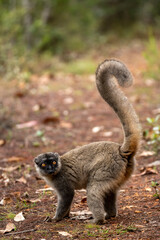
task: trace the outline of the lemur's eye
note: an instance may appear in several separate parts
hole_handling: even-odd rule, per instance
[[[41,166],[44,167],[47,165],[44,163],[43,162]]]
[[[56,165],[56,161],[53,161],[53,165]]]

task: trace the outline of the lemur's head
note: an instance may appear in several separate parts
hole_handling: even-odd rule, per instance
[[[51,175],[55,175],[59,172],[61,168],[61,164],[60,157],[58,153],[49,152],[47,153],[41,154],[37,156],[34,160],[36,168],[39,174],[43,176]]]

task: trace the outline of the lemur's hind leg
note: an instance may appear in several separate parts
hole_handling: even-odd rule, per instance
[[[106,214],[105,219],[107,219],[111,217],[115,217],[117,214],[117,209],[116,202],[117,196],[116,192],[109,192],[105,194],[104,201],[104,207]]]

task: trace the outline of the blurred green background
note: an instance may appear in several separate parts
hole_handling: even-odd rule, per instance
[[[27,79],[31,73],[39,69],[39,64],[43,58],[42,68],[54,68],[54,62],[47,65],[43,66],[49,59],[58,56],[62,62],[67,62],[77,58],[80,54],[84,54],[92,49],[98,49],[102,46],[119,41],[127,41],[134,38],[138,38],[144,41],[149,38],[148,52],[154,50],[156,55],[157,49],[155,38],[159,37],[160,21],[160,1],[158,0],[80,0],[0,0],[0,73],[5,79],[9,79],[15,77],[21,73],[21,78]],[[153,63],[160,57],[154,55]],[[150,53],[146,52],[146,59],[148,53],[150,59]],[[35,64],[38,58],[38,65]]]

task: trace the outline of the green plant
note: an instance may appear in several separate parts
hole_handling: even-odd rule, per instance
[[[155,197],[156,199],[160,199],[160,193],[157,187],[159,186],[159,183],[155,181],[152,181],[151,183],[151,187],[153,187],[155,191],[155,194],[152,196]]]
[[[146,48],[143,54],[147,62],[147,69],[144,73],[144,74],[146,77],[150,77],[156,80],[160,80],[160,61],[159,63],[160,53],[159,48],[156,40],[152,33],[151,33],[148,40],[146,44]]]
[[[144,137],[147,141],[148,146],[149,145],[153,145],[151,146],[155,149],[154,150],[158,151],[160,149],[159,145],[160,141],[160,115],[158,115],[154,118],[151,118],[149,116],[146,120],[149,126],[149,129],[145,130],[144,133]]]
[[[15,219],[13,218],[17,215],[11,212],[7,214],[6,218],[9,219]]]

